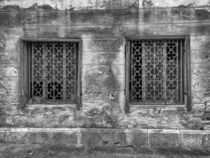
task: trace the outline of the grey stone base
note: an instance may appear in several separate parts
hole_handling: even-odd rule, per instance
[[[0,128],[0,144],[22,144],[31,145],[35,144],[44,145],[58,145],[70,147],[74,148],[95,149],[114,149],[118,150],[123,149],[136,149],[136,150],[144,148],[162,148],[185,149],[201,149],[210,150],[210,131],[194,130],[177,130],[139,129],[95,129],[73,128]]]

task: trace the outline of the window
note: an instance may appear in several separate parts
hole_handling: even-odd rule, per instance
[[[28,41],[24,42],[25,52],[26,58],[25,56],[24,62],[25,66],[24,67],[25,72],[24,76],[25,80],[23,84],[26,84],[25,94],[28,99],[29,103],[47,103],[51,104],[62,103],[75,103],[79,104],[80,100],[80,87],[79,60],[80,56],[79,51],[79,45],[80,45],[79,41]]]
[[[183,38],[179,39],[149,39],[131,40],[127,42],[127,47],[126,51],[127,63],[126,69],[127,75],[127,80],[126,82],[127,86],[126,95],[128,104],[146,104],[144,105],[150,104],[154,105],[163,104],[183,104],[185,101],[185,96],[188,91],[187,76],[189,73],[187,70],[189,56],[186,56],[186,40]]]

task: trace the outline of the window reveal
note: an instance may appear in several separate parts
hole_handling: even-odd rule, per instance
[[[130,42],[130,72],[129,87],[130,91],[129,98],[130,102],[135,103],[158,103],[156,102],[172,104],[173,103],[181,103],[183,99],[183,95],[182,91],[183,87],[182,80],[183,82],[183,68],[182,64],[183,60],[182,58],[184,49],[184,40],[178,39],[174,39],[170,40],[166,39],[156,40],[134,40]]]
[[[29,73],[29,87],[30,98],[33,100],[37,100],[37,98],[43,102],[45,101],[62,102],[70,102],[75,103],[76,101],[77,90],[78,70],[78,52],[79,42],[46,42],[38,41],[36,42],[28,42],[27,48],[30,54],[29,57],[30,64]]]

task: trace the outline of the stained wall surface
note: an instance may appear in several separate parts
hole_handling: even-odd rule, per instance
[[[34,1],[4,0],[0,2],[0,103],[0,126],[5,127],[93,127],[102,128],[106,127],[119,128],[156,128],[179,129],[199,129],[208,128],[202,123],[202,119],[205,108],[203,103],[209,98],[210,80],[210,75],[209,71],[210,65],[209,60],[210,36],[210,10],[208,1],[189,0],[183,1],[133,0],[121,0],[109,1],[111,0],[74,1],[56,0]],[[190,40],[189,48],[190,50],[191,106],[192,108],[189,112],[185,106],[175,105],[173,106],[131,107],[129,112],[125,114],[125,48],[126,40],[130,38],[155,37],[159,36],[188,36]],[[23,74],[22,70],[23,64],[21,43],[23,38],[28,39],[66,39],[79,38],[82,42],[82,58],[81,63],[82,67],[81,71],[82,77],[82,107],[79,111],[75,105],[25,105],[22,79]]]

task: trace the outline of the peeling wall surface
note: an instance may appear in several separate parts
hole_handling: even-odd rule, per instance
[[[189,129],[209,129],[208,123],[203,123],[202,119],[204,114],[204,110],[208,109],[204,103],[210,96],[210,11],[210,0],[176,0],[78,0],[0,0],[0,126],[3,127],[73,127],[118,128],[132,128]],[[157,37],[159,36],[189,36],[190,40],[189,46],[190,50],[191,106],[191,111],[187,110],[186,106],[175,105],[173,106],[140,106],[131,107],[129,112],[125,114],[125,51],[126,39],[132,38],[149,37]],[[23,74],[21,68],[23,64],[21,58],[22,53],[21,42],[21,38],[30,39],[69,39],[78,38],[82,40],[81,80],[82,86],[82,107],[78,110],[75,105],[23,105],[22,88],[22,82],[21,78]]]

